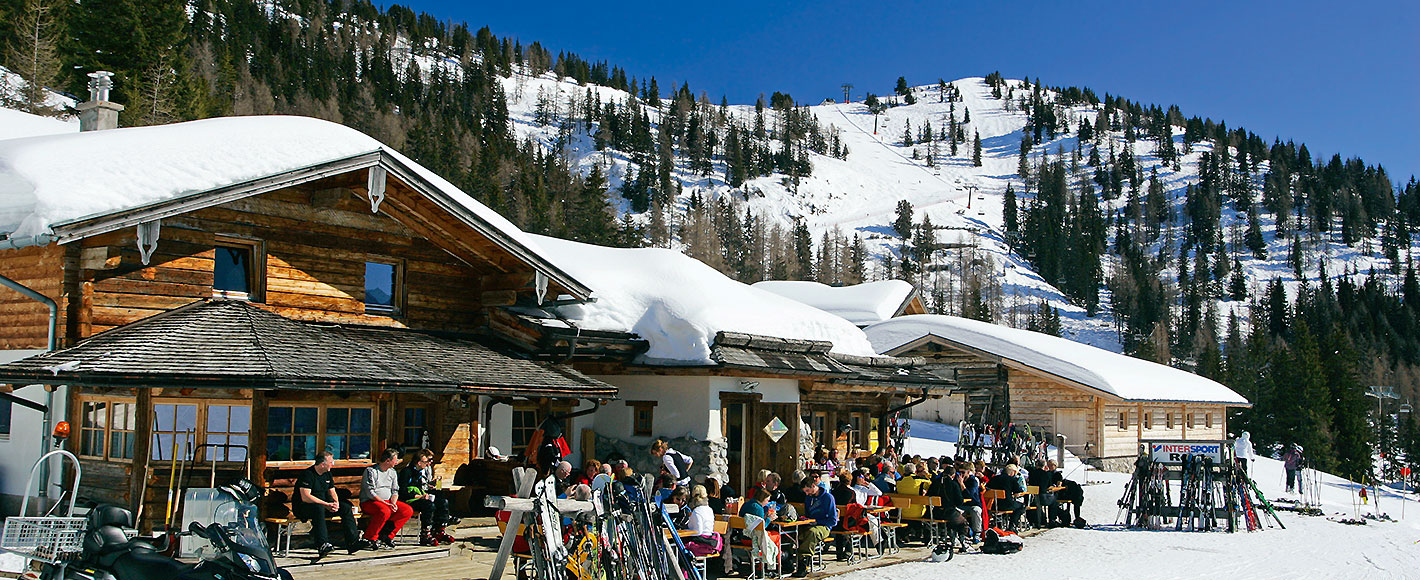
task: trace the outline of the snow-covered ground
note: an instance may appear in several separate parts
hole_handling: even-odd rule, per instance
[[[1130,530],[1116,524],[1118,502],[1130,475],[1090,471],[1088,479],[1071,469],[1067,460],[1066,477],[1079,482],[1105,482],[1086,486],[1082,514],[1089,524],[1088,529],[1058,528],[1025,539],[1025,549],[1012,555],[960,554],[948,563],[909,563],[846,574],[842,580],[896,579],[915,580],[962,577],[1085,579],[1122,578],[1167,579],[1217,578],[1278,579],[1313,578],[1415,578],[1420,567],[1420,508],[1415,495],[1384,490],[1379,504],[1360,505],[1355,484],[1328,474],[1314,473],[1323,516],[1306,516],[1287,511],[1277,512],[1286,530],[1272,525],[1256,532],[1189,532]],[[1269,500],[1300,497],[1285,493],[1284,472],[1280,460],[1257,459],[1252,468],[1254,480]],[[956,428],[914,421],[912,434],[924,433],[931,437],[946,436]],[[943,441],[908,439],[908,453],[936,453]],[[1370,521],[1365,525],[1348,525],[1333,521],[1378,513],[1387,514],[1397,522]]]

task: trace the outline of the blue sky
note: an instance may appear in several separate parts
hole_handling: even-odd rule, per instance
[[[476,28],[487,25],[496,34],[576,53],[589,60],[606,60],[640,78],[655,76],[664,92],[687,81],[695,92],[705,91],[717,102],[722,94],[733,103],[751,103],[760,93],[787,92],[803,103],[841,97],[841,83],[853,83],[856,100],[866,91],[889,94],[898,76],[918,85],[999,71],[1009,78],[1038,78],[1048,85],[1085,86],[1147,104],[1180,105],[1185,115],[1211,117],[1255,132],[1269,143],[1275,135],[1307,144],[1314,156],[1338,154],[1384,165],[1395,182],[1420,173],[1420,2],[1363,0],[1337,3],[1306,0],[1251,2],[964,2],[948,0],[883,3],[852,1],[678,3],[661,1],[496,3],[449,0],[409,0],[401,4]]]

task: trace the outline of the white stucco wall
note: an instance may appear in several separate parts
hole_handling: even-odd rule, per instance
[[[596,376],[596,378],[619,388],[619,399],[609,403],[592,416],[594,430],[605,436],[648,445],[655,437],[636,437],[632,435],[632,408],[627,401],[657,401],[653,417],[654,436],[685,437],[706,440],[722,438],[720,392],[759,392],[764,403],[790,403],[799,401],[798,382],[791,379],[753,379],[732,377],[636,375]]]

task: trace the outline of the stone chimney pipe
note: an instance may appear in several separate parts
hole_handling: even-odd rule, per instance
[[[124,106],[109,101],[109,92],[112,87],[112,73],[107,71],[98,71],[89,74],[90,80],[88,86],[90,93],[90,100],[80,104],[76,107],[79,112],[81,132],[114,129],[118,127],[118,113],[124,110]]]

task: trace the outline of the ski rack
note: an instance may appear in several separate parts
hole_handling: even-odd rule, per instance
[[[1126,526],[1183,531],[1211,531],[1220,529],[1236,532],[1240,522],[1247,531],[1262,530],[1260,510],[1279,526],[1285,528],[1255,485],[1235,461],[1232,440],[1142,440],[1134,474],[1118,504]]]

